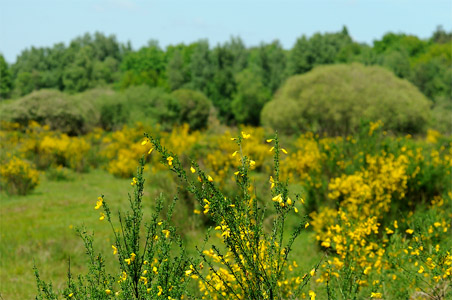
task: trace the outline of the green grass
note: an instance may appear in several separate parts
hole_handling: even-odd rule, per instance
[[[4,299],[33,299],[36,291],[33,269],[34,261],[38,267],[44,279],[53,281],[56,286],[61,286],[64,282],[67,271],[68,258],[71,257],[71,268],[76,273],[82,271],[85,262],[83,245],[80,238],[76,237],[75,227],[85,224],[87,228],[94,231],[98,240],[105,241],[110,237],[109,227],[106,222],[100,222],[98,218],[99,212],[93,209],[98,196],[103,193],[114,209],[127,204],[127,193],[132,190],[128,188],[130,180],[126,179],[118,179],[102,170],[96,170],[85,174],[76,174],[74,181],[50,181],[41,175],[42,182],[32,194],[25,196],[9,196],[1,193],[0,212],[1,242],[0,251],[1,258],[0,279],[1,283],[0,292]]]
[[[108,267],[111,271],[116,258],[111,253],[112,236],[111,229],[106,221],[99,221],[99,211],[94,210],[97,197],[103,193],[114,214],[115,221],[117,209],[126,210],[128,206],[128,193],[133,193],[129,179],[119,179],[103,170],[93,170],[89,173],[73,174],[71,181],[51,181],[43,173],[40,185],[28,196],[8,196],[2,191],[0,205],[0,226],[1,230],[0,249],[0,293],[3,299],[33,299],[37,293],[33,269],[35,263],[44,281],[51,281],[57,289],[65,286],[69,256],[71,260],[71,271],[76,275],[85,272],[86,259],[84,246],[80,238],[76,235],[75,228],[84,224],[89,231],[95,231],[95,244],[97,251],[102,252],[106,258]],[[297,260],[301,270],[306,272],[319,261],[321,254],[318,253],[312,238],[312,233],[308,232],[297,239],[291,258]],[[204,230],[197,229],[191,212],[174,215],[183,218],[189,216],[187,220],[174,220],[179,224],[189,225],[178,229],[184,238],[189,252],[195,254],[195,245],[201,245],[204,237]],[[149,219],[154,196],[159,192],[150,180],[146,183],[144,202],[144,221]],[[289,230],[298,221],[296,215],[287,221]],[[209,248],[212,243],[220,244],[219,240],[214,237],[205,245]],[[183,203],[177,203],[175,209],[184,209]]]

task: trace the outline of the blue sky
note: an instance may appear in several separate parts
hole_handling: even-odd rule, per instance
[[[277,1],[263,0],[203,0],[166,0],[162,1],[142,0],[0,0],[0,51],[10,63],[15,61],[18,54],[24,49],[33,46],[50,46],[59,42],[67,43],[72,39],[86,32],[100,31],[106,34],[115,34],[118,40],[122,42],[131,41],[134,49],[141,47],[151,39],[157,39],[162,47],[183,42],[189,43],[206,37],[212,46],[229,39],[231,35],[240,36],[247,46],[258,45],[261,41],[269,42],[278,38],[286,49],[291,48],[298,37],[304,34],[309,36],[316,32],[332,32],[339,31],[343,25],[347,26],[351,35],[356,41],[370,43],[388,31],[414,34],[422,38],[428,38],[439,24],[449,31],[452,30],[452,0],[301,0],[295,1],[281,0]]]

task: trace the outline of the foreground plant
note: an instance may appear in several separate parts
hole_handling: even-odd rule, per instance
[[[101,210],[99,220],[102,221],[106,220],[110,225],[113,233],[115,243],[111,246],[113,254],[117,257],[116,273],[111,274],[107,272],[104,258],[102,254],[95,251],[93,244],[95,234],[89,234],[85,228],[78,229],[77,233],[83,240],[88,258],[88,273],[74,278],[71,272],[69,263],[68,279],[66,288],[60,292],[54,292],[51,284],[48,284],[41,280],[37,268],[35,268],[38,290],[37,299],[57,299],[61,296],[72,299],[178,299],[187,294],[187,285],[190,279],[185,276],[185,271],[188,267],[188,260],[180,239],[170,221],[177,198],[171,203],[165,219],[159,219],[163,208],[163,197],[156,198],[156,207],[149,223],[143,223],[143,209],[142,205],[144,184],[143,172],[144,162],[142,157],[137,174],[130,184],[135,187],[133,196],[129,195],[130,211],[124,214],[118,211],[118,223],[114,223],[111,211],[104,196],[99,197],[95,206],[95,210]],[[140,234],[144,230],[144,237]]]
[[[155,150],[161,154],[161,161],[169,167],[182,181],[187,191],[193,194],[200,206],[199,212],[212,220],[222,242],[219,246],[214,245],[209,249],[197,249],[203,261],[201,265],[192,263],[187,271],[187,275],[199,279],[199,287],[204,299],[285,299],[299,296],[315,271],[289,276],[289,271],[297,267],[296,262],[289,262],[289,256],[295,240],[309,224],[305,218],[299,224],[288,240],[284,239],[285,223],[290,213],[296,214],[303,200],[299,195],[293,201],[289,196],[286,182],[280,181],[279,172],[280,151],[288,152],[281,148],[277,137],[268,141],[273,143],[275,168],[273,177],[270,177],[270,185],[275,214],[270,229],[264,228],[264,221],[268,207],[259,205],[250,177],[250,171],[256,163],[242,152],[242,144],[250,135],[242,132],[242,135],[231,139],[237,143],[237,150],[231,155],[240,159],[240,166],[235,173],[238,192],[235,198],[226,197],[216,184],[214,178],[202,171],[197,163],[193,162],[190,168],[191,173],[196,173],[197,177],[188,175],[177,156],[162,147],[159,141],[146,134],[146,137],[153,145]],[[315,298],[315,292],[309,291],[310,298]],[[209,267],[203,270],[204,265]]]

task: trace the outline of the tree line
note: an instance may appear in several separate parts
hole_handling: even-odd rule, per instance
[[[304,35],[298,38],[291,49],[285,50],[278,40],[247,48],[240,37],[231,37],[230,40],[212,47],[206,39],[189,44],[170,45],[164,49],[154,40],[137,50],[133,49],[130,43],[119,43],[114,35],[107,36],[101,33],[87,34],[72,40],[67,47],[63,42],[50,47],[32,47],[23,51],[10,66],[0,54],[0,99],[21,97],[35,90],[49,88],[72,93],[76,93],[99,86],[112,86],[117,89],[125,89],[132,86],[143,85],[161,88],[169,92],[181,89],[189,89],[202,92],[210,99],[224,122],[258,124],[260,111],[264,104],[270,100],[275,92],[289,76],[308,72],[318,65],[358,62],[365,65],[378,65],[388,68],[397,76],[408,80],[434,102],[449,103],[451,99],[452,57],[452,32],[447,32],[439,26],[428,40],[401,33],[388,33],[371,45],[356,42],[351,37],[346,27],[334,33],[317,33],[309,37]]]

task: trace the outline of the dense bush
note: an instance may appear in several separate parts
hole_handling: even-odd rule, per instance
[[[190,128],[193,130],[201,129],[207,127],[207,123],[211,106],[212,106],[210,101],[203,93],[196,91],[185,89],[180,89],[173,92],[172,96],[176,98],[178,102],[179,114],[179,122],[189,124]]]
[[[377,66],[367,67],[357,63],[348,65],[321,66],[306,74],[290,77],[276,94],[274,99],[265,106],[262,112],[262,123],[275,129],[290,133],[306,130],[312,130],[318,132],[325,132],[332,135],[341,134],[345,135],[356,131],[362,120],[371,121],[382,120],[388,130],[414,133],[423,131],[430,114],[430,101],[424,96],[409,82],[398,78],[391,72]]]
[[[129,107],[125,103],[118,101],[114,101],[109,103],[105,103],[101,108],[100,113],[100,124],[102,128],[109,131],[118,129],[122,125],[127,123],[130,114]]]
[[[57,130],[72,135],[82,134],[88,132],[96,122],[96,115],[94,107],[88,102],[82,99],[76,100],[61,92],[53,90],[40,90],[15,101],[3,107],[3,116],[7,119],[25,125],[32,121],[47,125],[53,130]]]
[[[128,106],[129,104],[131,108],[131,115],[134,121],[146,122],[151,121],[151,123],[160,123],[164,129],[170,129],[172,125],[178,122],[179,114],[179,105],[177,100],[172,96],[160,88],[151,88],[145,85],[136,86],[130,87],[123,92]]]

